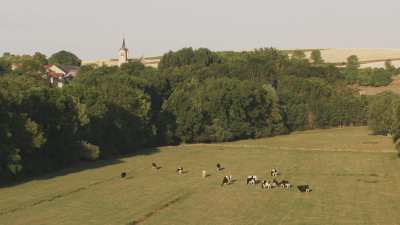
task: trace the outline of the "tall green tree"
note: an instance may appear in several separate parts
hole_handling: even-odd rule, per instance
[[[346,69],[351,70],[356,70],[360,68],[360,63],[358,57],[356,55],[352,55],[347,58],[347,60]]]
[[[50,64],[62,64],[69,65],[80,66],[82,61],[74,54],[70,52],[63,50],[56,53],[55,53],[51,56],[50,56],[49,60],[48,60]]]
[[[372,96],[369,102],[368,113],[368,126],[375,134],[384,135],[391,134],[393,131],[393,122],[395,119],[395,111],[400,104],[400,96],[391,92],[384,92],[375,96]]]
[[[314,50],[311,53],[311,59],[314,64],[320,64],[324,62],[322,58],[321,51],[318,49]]]

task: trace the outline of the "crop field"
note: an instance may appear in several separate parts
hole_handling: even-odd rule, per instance
[[[149,153],[113,160],[86,164],[44,177],[37,178],[18,185],[0,188],[0,225],[32,225],[41,224],[70,225],[74,224],[97,225],[140,224],[197,225],[286,224],[322,225],[335,224],[374,224],[395,225],[400,224],[400,161],[389,137],[370,135],[366,127],[351,127],[299,132],[277,137],[217,144],[200,144],[173,146],[154,149]],[[279,168],[281,174],[278,179],[287,179],[294,185],[309,184],[314,191],[307,193],[301,193],[295,188],[285,190],[278,188],[271,190],[261,189],[260,185],[246,185],[244,180],[247,175],[256,175],[262,179],[272,179],[266,172],[273,167]],[[232,175],[234,180],[233,184],[222,187],[220,186],[223,175]],[[218,161],[226,168],[218,173],[215,166]],[[181,165],[185,171],[184,175],[177,175],[175,171]],[[163,168],[156,170],[151,168],[152,161],[157,163]],[[205,180],[201,176],[202,169],[210,174]],[[127,178],[119,178],[122,171],[127,171]]]
[[[392,59],[392,60],[396,61],[400,60],[400,49],[386,49],[352,48],[331,48],[329,49],[322,49],[321,51],[322,57],[325,62],[332,63],[337,63],[346,62],[347,58],[352,55],[357,55],[361,63],[362,62],[368,62],[373,63],[373,61],[384,61],[388,59]],[[308,51],[305,55],[310,55],[312,51]]]

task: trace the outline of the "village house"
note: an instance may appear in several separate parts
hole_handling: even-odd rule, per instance
[[[63,65],[59,65],[51,64],[45,66],[47,79],[51,85],[61,88],[62,88],[64,84],[68,82],[72,79],[78,74],[80,68],[79,66]]]

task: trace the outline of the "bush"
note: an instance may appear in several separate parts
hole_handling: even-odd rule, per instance
[[[92,143],[83,142],[82,145],[81,158],[84,160],[93,161],[98,159],[100,155],[101,150],[100,149],[97,145],[90,144]]]

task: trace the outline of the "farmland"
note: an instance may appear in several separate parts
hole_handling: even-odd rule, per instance
[[[102,161],[73,168],[54,174],[0,189],[0,224],[64,224],[226,224],[397,224],[400,220],[399,210],[400,192],[400,165],[390,137],[372,136],[365,127],[351,127],[299,132],[288,135],[256,140],[248,140],[219,144],[200,144],[163,147],[156,149],[150,154],[137,155],[116,160]],[[295,185],[309,183],[314,191],[310,193],[300,193],[294,189],[290,191],[277,189],[268,191],[256,186],[245,186],[244,177],[248,175],[257,175],[261,178],[270,178],[266,174],[267,168],[278,167],[282,173],[279,179],[287,179]],[[229,186],[220,187],[221,176],[231,174],[236,181]],[[187,172],[181,176],[175,175],[175,169],[182,165]],[[226,168],[221,172],[215,172],[215,165],[218,161]],[[152,161],[159,163],[162,168],[158,171],[151,169]],[[201,172],[204,168],[211,175],[205,179],[201,179]],[[126,171],[128,176],[122,180],[119,176],[121,171]]]

